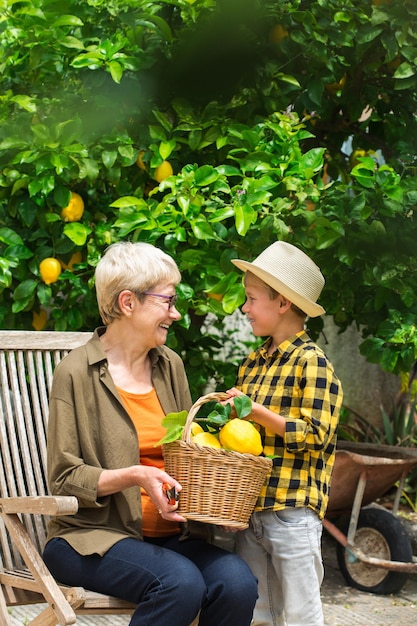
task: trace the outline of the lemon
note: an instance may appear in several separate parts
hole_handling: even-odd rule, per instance
[[[161,165],[157,167],[154,173],[154,179],[159,183],[163,181],[166,178],[172,175],[173,175],[173,169],[169,161],[163,161]]]
[[[210,298],[216,300],[220,302],[223,300],[224,294],[220,294],[212,292],[208,292],[207,295]]]
[[[72,254],[72,255],[67,264],[60,260],[60,264],[63,270],[68,269],[73,272],[73,268],[74,264],[78,264],[82,262],[82,255],[81,251],[77,251]]]
[[[44,329],[46,325],[48,317],[47,313],[45,309],[41,308],[39,312],[33,311],[32,324],[33,328],[38,331],[40,331]]]
[[[261,454],[263,450],[263,448],[260,434],[253,424],[248,421],[237,418],[234,418],[225,424],[225,425],[220,431],[219,439],[222,446],[226,449],[238,452],[251,454],[257,456]]]
[[[146,172],[147,168],[143,161],[143,157],[145,152],[144,150],[141,150],[138,155],[136,162],[137,166],[142,170]]]
[[[210,433],[206,432],[202,432],[197,434],[193,438],[193,442],[199,445],[204,446],[215,448],[222,448],[219,439],[214,435]]]
[[[289,34],[286,28],[281,24],[277,24],[270,30],[269,35],[269,42],[273,44],[281,44],[281,43]]]
[[[367,156],[367,152],[365,150],[361,149],[355,149],[351,154],[349,158],[350,167],[352,168],[359,164],[360,162],[357,157],[363,157]]]
[[[346,74],[337,82],[335,82],[328,84],[325,85],[325,89],[330,93],[333,95],[335,95],[342,91],[345,85],[346,81]]]
[[[193,422],[191,426],[191,434],[194,436],[200,433],[201,433],[205,432],[201,425],[196,422]]]
[[[61,212],[61,217],[67,222],[72,222],[80,220],[84,212],[84,202],[81,196],[75,192],[71,192],[71,196],[70,201],[67,207],[63,208]]]
[[[41,261],[39,267],[40,275],[43,281],[48,285],[55,282],[58,278],[61,272],[61,266],[59,262],[56,258],[51,257],[47,257]]]

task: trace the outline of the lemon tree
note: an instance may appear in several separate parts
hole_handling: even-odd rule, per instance
[[[0,39],[3,90],[0,102],[0,326],[4,328],[32,328],[34,311],[47,310],[46,328],[60,330],[89,330],[100,323],[94,290],[94,268],[107,246],[118,240],[148,241],[162,247],[178,261],[183,279],[178,291],[182,319],[171,331],[167,342],[183,356],[194,397],[199,397],[210,380],[220,389],[233,385],[236,364],[248,346],[234,345],[226,355],[227,332],[222,321],[245,301],[240,275],[230,261],[237,257],[251,259],[278,237],[301,247],[319,264],[327,279],[321,302],[342,332],[353,324],[364,330],[363,354],[389,372],[409,372],[417,355],[415,261],[417,188],[415,150],[417,95],[417,8],[414,1],[380,3],[364,0],[295,2],[234,0],[162,3],[139,0],[88,1],[68,0],[63,13],[58,3],[41,0],[1,0]],[[55,258],[62,264],[59,280],[44,282],[38,268],[44,258]],[[308,320],[310,333],[316,338],[322,329],[322,319]]]

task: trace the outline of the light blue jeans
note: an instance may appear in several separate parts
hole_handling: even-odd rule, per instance
[[[320,589],[324,574],[321,551],[322,524],[316,513],[310,508],[288,508],[278,511],[253,512],[248,530],[237,533],[237,550],[239,555],[245,559],[254,574],[258,579],[258,598],[254,613],[253,626],[323,626],[324,622],[320,593]]]

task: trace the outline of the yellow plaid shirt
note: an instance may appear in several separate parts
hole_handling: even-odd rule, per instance
[[[332,470],[334,465],[338,419],[343,395],[340,383],[334,372],[333,367],[323,352],[303,330],[281,344],[271,357],[267,353],[270,339],[244,359],[239,368],[236,386],[253,400],[286,418],[286,425],[284,437],[260,426],[265,456],[274,456],[273,469],[263,487],[255,508],[256,511],[267,509],[279,510],[285,507],[297,507],[308,506],[317,512],[320,518],[324,517],[327,507]]]

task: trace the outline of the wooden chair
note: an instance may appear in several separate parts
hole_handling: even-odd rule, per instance
[[[46,567],[41,557],[46,535],[46,527],[49,516],[73,514],[77,511],[78,503],[76,497],[55,497],[48,495],[46,476],[46,431],[48,411],[48,398],[55,366],[72,348],[84,344],[90,337],[92,333],[70,332],[0,331],[0,540],[1,544],[0,581],[0,623],[4,626],[11,624],[8,606],[38,603],[47,603],[47,607],[29,622],[28,626],[50,626],[75,624],[77,614],[131,614],[135,606],[119,599],[90,592],[82,588],[69,588],[57,584]]]

